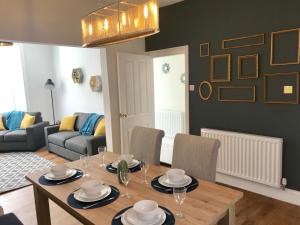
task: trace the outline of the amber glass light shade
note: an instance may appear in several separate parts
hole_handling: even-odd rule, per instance
[[[92,47],[105,45],[122,42],[151,35],[159,32],[159,16],[157,0],[124,0],[120,1],[114,1],[110,4],[102,7],[82,19],[82,29],[83,47]]]

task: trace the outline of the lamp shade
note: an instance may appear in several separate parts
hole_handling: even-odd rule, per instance
[[[45,89],[49,90],[53,90],[55,87],[55,85],[53,81],[51,80],[53,79],[48,79],[45,84],[45,86],[44,84]]]

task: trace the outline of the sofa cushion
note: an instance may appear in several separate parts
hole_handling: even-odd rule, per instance
[[[73,114],[77,116],[77,118],[75,124],[75,131],[79,131],[80,129],[84,124],[86,120],[90,115],[92,113],[85,113],[77,112]]]
[[[81,154],[86,154],[87,152],[87,140],[91,139],[93,137],[91,136],[86,136],[80,135],[67,140],[65,144],[65,147],[68,149]]]
[[[10,132],[7,130],[1,130],[0,133],[0,142],[3,142],[4,140],[4,135]]]
[[[4,141],[7,142],[26,142],[27,138],[27,135],[26,130],[16,130],[14,131],[10,131],[4,135]]]
[[[66,140],[70,139],[70,138],[78,136],[79,134],[78,132],[74,132],[66,131],[64,132],[59,132],[52,134],[48,136],[48,140],[49,142],[57,145],[63,147],[65,147],[65,144]]]

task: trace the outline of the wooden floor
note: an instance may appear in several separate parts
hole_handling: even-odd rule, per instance
[[[237,205],[236,212],[237,216],[236,220],[238,225],[300,225],[300,207],[269,198],[243,190],[244,197]],[[34,204],[33,191],[31,186],[29,186],[24,188],[0,195],[0,205],[2,205],[6,213],[11,212],[15,213],[25,225],[36,225],[35,208]],[[52,202],[50,202],[52,225],[81,225],[79,222],[57,206]],[[54,154],[49,153],[44,150],[39,150],[37,154],[56,163],[63,163],[68,161]]]

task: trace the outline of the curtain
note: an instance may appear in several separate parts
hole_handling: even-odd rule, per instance
[[[24,83],[22,65],[20,48],[17,44],[13,46],[4,46],[0,47],[0,113],[15,110],[26,111],[26,101]]]

